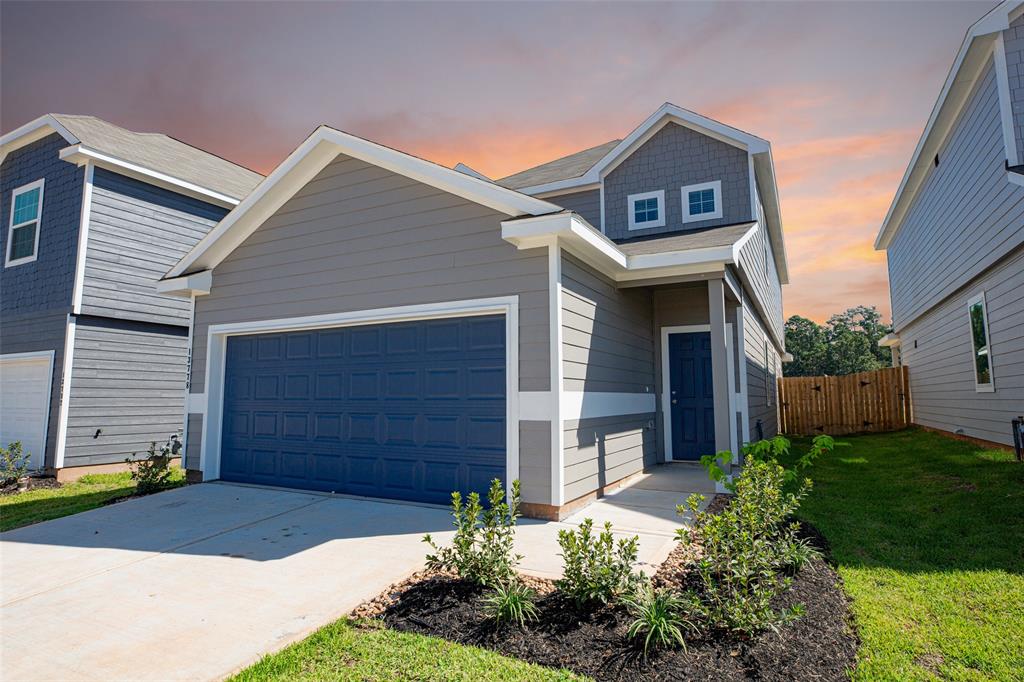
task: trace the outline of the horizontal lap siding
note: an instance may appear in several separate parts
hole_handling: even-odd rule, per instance
[[[655,414],[640,414],[568,421],[564,422],[565,474],[565,499],[569,501],[638,472],[657,461],[656,431],[651,427]]]
[[[1001,125],[994,66],[990,62],[979,79],[949,137],[938,154],[939,166],[932,167],[904,221],[887,252],[894,323],[897,333],[903,334],[903,328],[989,267],[997,260],[1024,241],[1024,189],[1007,181],[1005,166],[1006,157]]]
[[[552,476],[551,453],[551,421],[520,421],[519,428],[520,449],[519,478],[524,502],[540,504],[551,504],[551,484]]]
[[[481,205],[341,154],[262,225],[215,269],[212,294],[196,299],[191,392],[204,392],[208,327],[213,324],[284,318],[513,295],[519,296],[520,382],[521,391],[548,391],[550,386],[547,250],[519,251],[501,238],[500,222],[508,217]],[[532,455],[524,450],[520,458],[526,463]]]
[[[759,225],[756,232],[741,249],[738,263],[746,274],[753,289],[753,293],[768,316],[767,324],[776,337],[781,340],[784,336],[781,287],[771,249],[770,241],[766,239],[765,229]]]
[[[653,393],[655,386],[653,307],[650,290],[644,289],[617,289],[614,284],[574,257],[562,254],[563,388],[567,391],[630,393]],[[655,418],[652,414],[617,416],[564,422],[565,472],[565,500],[571,500],[641,470],[656,458],[654,430],[647,425]]]
[[[189,303],[187,299],[156,293],[155,283],[210,230],[224,214],[226,210],[96,168],[91,202],[85,276],[83,282],[82,313],[86,314],[159,323],[187,325],[189,321]]]
[[[746,371],[749,427],[751,440],[757,440],[757,422],[761,421],[763,437],[770,438],[778,433],[778,404],[775,378],[781,375],[778,356],[771,342],[768,343],[767,356],[768,371],[766,376],[766,357],[765,350],[767,335],[756,311],[745,305],[743,309],[744,352],[745,366],[742,371]]]
[[[144,456],[151,442],[163,443],[170,434],[181,432],[184,403],[187,339],[185,332],[158,332],[140,325],[127,325],[114,321],[88,321],[79,319],[76,329],[64,466],[79,466],[120,462],[134,453]]]
[[[563,254],[562,266],[563,354],[564,389],[568,391],[640,393],[652,393],[654,386],[654,348],[651,294],[647,289],[617,289],[614,284],[574,257]]]
[[[1010,420],[1024,412],[1024,269],[1024,247],[1020,247],[985,274],[901,331],[903,363],[909,367],[914,423],[952,432],[962,428],[966,435],[1011,445]],[[986,297],[995,393],[977,393],[974,384],[973,353],[966,301],[983,291]]]

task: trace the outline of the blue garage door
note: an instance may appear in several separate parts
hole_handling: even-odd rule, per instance
[[[505,319],[501,316],[474,317],[232,337],[227,342],[221,476],[223,480],[446,504],[452,491],[485,491],[493,478],[505,479],[506,427]]]

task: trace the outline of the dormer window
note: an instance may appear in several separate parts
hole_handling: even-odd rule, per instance
[[[723,214],[722,210],[721,181],[700,184],[681,187],[683,223],[694,222],[721,218]]]
[[[40,222],[42,207],[44,179],[31,183],[13,190],[11,198],[11,210],[7,243],[6,266],[12,266],[35,261],[37,256]]]
[[[629,195],[627,199],[628,221],[628,229],[633,230],[661,227],[665,226],[665,193],[663,189],[658,191]]]

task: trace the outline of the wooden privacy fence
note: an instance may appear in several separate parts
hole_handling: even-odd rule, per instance
[[[844,435],[856,433],[892,431],[906,427],[911,422],[908,367],[904,366],[840,376],[798,377],[783,377],[778,379],[779,399],[783,433],[793,435]]]

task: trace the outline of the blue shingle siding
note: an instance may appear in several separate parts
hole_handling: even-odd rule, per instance
[[[59,150],[67,146],[67,142],[58,134],[53,134],[10,153],[0,167],[0,215],[3,221],[0,233],[0,256],[6,264],[7,244],[11,213],[12,190],[41,178],[45,178],[37,257],[36,261],[2,269],[0,273],[0,313],[3,317],[35,313],[46,310],[58,310],[65,315],[71,304],[83,188],[84,170],[59,158]]]
[[[604,182],[605,218],[604,231],[612,240],[663,234],[738,223],[751,220],[750,182],[748,155],[746,151],[683,126],[668,123],[606,176]],[[683,223],[681,187],[720,180],[722,182],[723,218]],[[651,191],[665,190],[665,226],[633,231],[628,229],[627,196]]]
[[[1010,28],[1004,32],[1004,41],[1008,71],[1015,139],[1017,147],[1019,161],[1024,164],[1024,15],[1011,22]]]

